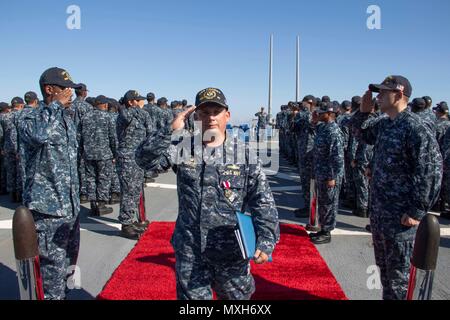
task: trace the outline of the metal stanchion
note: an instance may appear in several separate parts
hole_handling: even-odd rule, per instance
[[[431,300],[434,274],[436,268],[440,241],[440,228],[438,220],[433,214],[427,214],[422,220],[418,228],[415,241],[414,249],[411,261],[411,267],[409,283],[407,295],[407,300]]]
[[[12,228],[14,249],[17,267],[17,273],[20,295],[21,300],[44,300],[44,296],[42,279],[40,269],[38,242],[34,220],[30,211],[24,207],[17,208],[13,217],[13,224]]]

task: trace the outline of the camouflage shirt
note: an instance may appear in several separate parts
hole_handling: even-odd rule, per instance
[[[369,113],[359,113],[355,115],[355,126],[362,129],[362,138],[366,143],[374,145],[374,154],[372,164],[372,214],[374,218],[393,223],[396,227],[392,229],[386,228],[387,233],[402,227],[404,232],[412,229],[401,225],[401,217],[405,214],[412,218],[420,220],[434,204],[439,194],[442,176],[442,160],[436,140],[419,116],[405,109],[393,121],[388,117],[369,118]]]
[[[77,145],[75,124],[69,114],[59,102],[55,101],[48,105],[42,103],[36,111],[25,114],[22,121],[19,125],[20,136],[23,142],[26,156],[26,168],[25,185],[23,197],[24,203],[30,210],[34,210],[47,215],[62,217],[68,217],[78,214],[80,208],[79,197],[79,183],[77,169]]]
[[[306,109],[302,109],[297,115],[295,119],[294,130],[297,134],[298,138],[298,151],[300,157],[305,156],[308,152],[312,151],[314,147],[315,131],[315,126],[311,123],[312,119],[312,113]]]
[[[443,155],[443,139],[445,134],[450,126],[450,121],[447,119],[438,119],[436,123],[436,138],[438,143],[440,147],[441,152]]]
[[[196,136],[193,140],[198,142],[199,148],[192,148],[191,139],[184,139],[182,144],[171,143],[170,132],[156,132],[139,147],[136,157],[137,163],[146,170],[156,168],[159,164],[164,168],[172,167],[177,175],[177,180],[179,204],[179,213],[172,241],[175,251],[193,248],[198,254],[203,253],[215,260],[230,260],[239,259],[240,253],[234,231],[237,226],[236,211],[249,212],[252,216],[257,236],[257,248],[267,254],[271,254],[279,237],[278,214],[268,181],[256,156],[250,153],[243,142],[236,138],[236,145],[231,139],[227,139],[222,147],[211,149],[202,147],[201,135]],[[240,155],[235,159],[234,154]]]
[[[79,133],[81,135],[80,140],[80,148],[83,152],[84,159],[89,160],[107,160],[116,158],[117,146],[116,126],[113,119],[107,111],[103,111],[99,109],[95,108],[86,114],[81,123]]]
[[[344,157],[343,140],[342,133],[335,121],[327,123],[318,123],[316,130],[316,135],[314,145],[314,171],[315,179],[323,181],[337,180],[344,175]]]
[[[130,108],[122,108],[117,119],[117,125],[118,151],[117,153],[118,157],[129,158],[134,158],[136,149],[152,131],[152,121],[149,114],[145,110],[135,107]]]

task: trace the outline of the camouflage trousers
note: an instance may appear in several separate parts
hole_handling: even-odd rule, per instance
[[[47,215],[33,211],[32,213],[35,222],[39,245],[39,250],[40,266],[43,283],[44,294],[46,300],[60,300],[64,299],[68,290],[67,285],[67,280],[69,276],[69,267],[76,265],[78,257],[80,238],[80,230],[79,215],[67,217],[56,217]]]
[[[349,155],[345,155],[344,159],[345,173],[343,181],[343,193],[346,201],[354,201],[356,196],[355,184],[354,180],[355,172],[354,168],[351,167],[351,161],[348,156]]]
[[[6,158],[4,155],[0,155],[0,191],[5,192],[7,192],[7,177],[6,162]]]
[[[87,190],[86,173],[86,169],[85,162],[84,158],[80,155],[79,154],[78,170],[80,190],[80,195],[87,195]]]
[[[143,189],[144,177],[144,170],[138,166],[134,158],[118,158],[119,177],[121,188],[121,196],[119,220],[123,225],[129,225],[138,220],[139,213],[138,206],[139,206],[140,196]]]
[[[88,201],[108,201],[110,198],[110,191],[114,165],[111,158],[110,160],[85,160],[85,169],[87,190]]]
[[[300,209],[306,208],[309,213],[310,209],[310,201],[311,203],[310,194],[310,190],[312,175],[312,161],[313,157],[312,152],[308,152],[305,157],[299,157],[299,163],[298,163],[300,179],[300,183],[302,191],[301,192],[301,203],[303,200],[303,205],[304,206],[300,205]]]
[[[383,288],[383,300],[405,300],[408,288],[410,269],[410,260],[412,255],[414,238],[410,237],[403,238],[394,232],[385,232],[389,227],[385,225],[383,226],[381,222],[371,217],[371,229],[374,247],[375,259],[377,265],[380,269],[380,275]],[[392,227],[391,229],[400,228],[398,227]]]
[[[20,164],[15,154],[9,153],[7,153],[5,158],[6,162],[7,188],[7,192],[22,192],[22,178]]]
[[[244,260],[237,261],[230,264],[218,264],[212,263],[206,259],[201,255],[191,254],[179,251],[175,253],[176,261],[175,265],[176,273],[177,300],[213,300],[213,289],[219,300],[249,300],[255,291],[255,285],[253,277],[250,272],[250,265],[248,261]]]
[[[119,176],[118,175],[118,168],[117,164],[114,164],[112,175],[111,184],[111,193],[115,193],[119,194],[121,193]]]
[[[368,209],[369,195],[369,180],[365,173],[365,167],[359,165],[352,169],[354,174],[353,177],[354,183],[356,204],[356,208],[361,209]]]
[[[335,229],[336,223],[336,217],[338,212],[339,206],[339,195],[342,182],[342,177],[337,178],[335,187],[327,187],[327,180],[317,180],[317,190],[318,208],[319,222],[322,231],[330,232]]]

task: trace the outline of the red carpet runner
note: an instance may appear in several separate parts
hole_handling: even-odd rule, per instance
[[[281,225],[281,239],[275,250],[273,257],[274,262],[259,266],[252,263],[252,273],[256,282],[256,292],[252,298],[254,300],[313,300],[322,299],[343,300],[347,299],[344,293],[314,245],[310,241],[306,232],[302,227],[293,225]],[[104,300],[176,300],[175,277],[174,268],[175,260],[172,248],[169,241],[174,229],[174,223],[159,223],[155,222],[150,225],[148,232],[140,240],[134,248],[113,274],[111,278],[97,298]]]

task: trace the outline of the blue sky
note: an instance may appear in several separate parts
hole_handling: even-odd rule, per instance
[[[221,88],[227,97],[231,108],[233,122],[246,122],[262,106],[268,106],[268,50],[270,33],[274,36],[273,108],[276,114],[280,105],[295,99],[295,45],[297,35],[301,36],[301,96],[312,93],[317,96],[327,95],[340,101],[365,91],[369,83],[382,81],[388,74],[402,74],[412,82],[414,96],[431,95],[435,101],[450,100],[450,0],[417,1],[413,0],[377,0],[255,1],[251,0],[203,1],[160,1],[42,0],[38,2],[18,0],[13,2],[0,1],[0,37],[2,46],[0,74],[0,101],[10,101],[12,97],[30,90],[38,91],[38,78],[47,67],[57,66],[67,69],[75,81],[86,83],[94,96],[102,94],[118,98],[129,89],[136,89],[144,94],[151,91],[170,100],[186,98],[191,104],[198,90],[211,86]],[[367,7],[373,4],[381,8],[382,30],[370,30],[366,28]],[[81,30],[66,29],[67,7],[74,4],[81,8]]]

